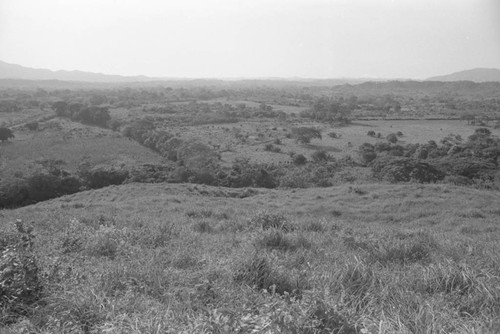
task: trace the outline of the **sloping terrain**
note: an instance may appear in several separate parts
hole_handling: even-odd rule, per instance
[[[427,81],[464,81],[483,82],[487,82],[500,81],[500,69],[490,68],[477,68],[475,69],[467,70],[453,73],[446,75],[432,77],[427,79]]]
[[[0,213],[2,235],[31,234],[9,222],[20,219],[26,223],[33,222],[34,257],[39,268],[42,303],[7,326],[12,334],[26,330],[39,333],[76,331],[91,333],[251,333],[422,333],[427,329],[447,333],[498,332],[500,311],[500,225],[500,193],[446,185],[388,184],[343,185],[338,187],[280,190],[228,189],[199,185],[177,184],[136,184],[132,183],[83,192]],[[7,315],[18,314],[15,308],[7,309]]]

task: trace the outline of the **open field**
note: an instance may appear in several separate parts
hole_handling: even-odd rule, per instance
[[[94,333],[286,333],[326,334],[409,333],[500,333],[500,315],[500,128],[494,126],[498,111],[494,84],[463,86],[464,95],[449,95],[455,85],[394,83],[333,87],[315,87],[193,86],[185,88],[181,82],[176,88],[154,85],[150,87],[54,90],[42,95],[29,90],[6,90],[0,99],[0,124],[7,124],[15,136],[0,143],[0,209],[0,334]],[[419,114],[420,120],[356,120],[356,113],[369,117],[403,118]],[[425,120],[434,116],[464,116],[463,120]],[[476,120],[488,126],[467,125]]]
[[[71,172],[75,172],[81,162],[89,162],[92,166],[97,165],[131,166],[141,163],[159,163],[162,159],[158,155],[113,131],[83,125],[65,120],[55,119],[41,125],[47,127],[40,131],[30,131],[19,129],[16,133],[16,137],[11,143],[0,143],[0,177],[7,177],[16,172],[27,173],[37,168],[34,162],[39,161],[62,160],[62,167]]]
[[[34,246],[43,279],[45,304],[36,310],[31,320],[12,325],[6,333],[20,333],[23,329],[36,333],[59,333],[87,328],[89,332],[124,333],[230,333],[241,332],[278,333],[419,333],[436,332],[453,333],[496,333],[500,328],[500,259],[498,193],[444,185],[370,185],[282,191],[258,190],[251,192],[196,185],[131,184],[78,193],[19,209],[0,212],[3,223],[19,219],[34,223]],[[1,231],[12,233],[13,225],[4,223]]]

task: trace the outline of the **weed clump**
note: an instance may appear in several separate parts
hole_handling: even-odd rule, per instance
[[[309,232],[323,232],[326,230],[325,223],[321,221],[310,221],[305,225],[303,226],[303,230]]]
[[[431,262],[434,251],[440,247],[431,235],[425,232],[416,233],[391,235],[378,239],[374,237],[368,238],[362,238],[350,236],[344,237],[343,242],[348,249],[360,251],[365,254],[370,261],[377,262],[383,265],[396,264],[407,265],[415,263],[428,264]]]
[[[303,278],[297,278],[294,280],[289,273],[282,272],[275,267],[266,256],[254,254],[250,259],[239,264],[236,269],[235,273],[233,277],[234,281],[241,284],[245,284],[256,289],[260,290],[264,289],[281,295],[286,294],[296,296],[300,296],[304,290],[308,287],[307,281]]]
[[[198,221],[193,224],[193,229],[195,232],[202,233],[209,233],[213,232],[213,228],[207,220],[200,220],[202,221]]]
[[[306,238],[302,235],[292,236],[285,233],[278,229],[271,229],[262,234],[261,238],[256,241],[256,244],[261,247],[271,249],[275,249],[285,251],[294,251],[300,248],[306,248],[306,249],[311,247],[311,242]]]
[[[276,229],[280,230],[284,232],[289,232],[294,230],[294,227],[284,215],[278,213],[274,214],[267,211],[259,211],[251,218],[249,222],[251,226],[256,226],[264,230],[271,229]]]

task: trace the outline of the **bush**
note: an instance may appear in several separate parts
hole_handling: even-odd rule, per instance
[[[96,189],[104,187],[111,185],[120,185],[127,179],[128,175],[128,171],[123,169],[117,169],[113,167],[107,166],[98,166],[91,168],[87,165],[84,164],[80,166],[78,173],[83,182],[87,187],[92,189]]]
[[[388,135],[387,135],[386,139],[391,143],[396,143],[398,140],[398,138],[396,134],[392,133]]]
[[[371,130],[367,132],[367,136],[374,137],[376,137],[376,135],[375,131]]]
[[[405,149],[400,145],[395,145],[391,146],[391,147],[389,151],[388,150],[389,155],[395,156],[399,156],[400,157],[404,155],[405,151]]]
[[[358,152],[358,153],[363,164],[367,164],[374,160],[377,156],[375,152],[375,148],[372,144],[368,143],[364,143],[359,147]]]
[[[307,159],[304,155],[300,154],[296,155],[294,155],[293,159],[293,163],[296,165],[302,165],[306,164],[307,160]]]
[[[382,180],[386,180],[394,183],[401,182],[415,181],[421,183],[425,183],[436,182],[444,178],[445,174],[430,164],[411,159],[412,158],[404,158],[387,156],[385,157],[379,157],[372,162],[372,171],[374,176]]]
[[[326,151],[322,150],[316,150],[312,155],[312,160],[315,162],[325,162],[330,160],[330,156],[328,155]]]
[[[3,142],[15,137],[11,130],[8,128],[4,127],[0,127],[0,141],[2,141]]]
[[[377,142],[374,146],[375,151],[380,152],[389,151],[391,147],[392,146],[388,143],[384,142]]]
[[[22,221],[17,220],[15,224],[17,231],[10,236],[0,235],[0,250],[1,254],[0,263],[0,294],[1,308],[0,325],[5,325],[16,321],[18,317],[27,315],[40,300],[42,295],[42,285],[39,276],[39,270],[33,249],[34,238],[33,231],[33,227],[25,225]]]
[[[321,132],[320,130],[312,127],[299,127],[295,128],[292,128],[292,137],[295,138],[298,143],[306,144],[310,143],[312,139],[316,138],[318,139],[322,139]]]
[[[273,144],[269,143],[265,145],[264,150],[267,151],[276,153],[280,153],[281,152],[281,148],[277,147],[276,148]]]
[[[24,177],[3,180],[0,184],[0,208],[14,207],[26,205],[54,198],[68,194],[72,194],[81,190],[81,183],[78,178],[70,175],[66,172],[56,168],[51,170],[42,172],[37,172]]]
[[[33,122],[29,122],[25,124],[25,126],[28,130],[33,131],[35,131],[39,129],[39,123],[36,121],[31,121]]]

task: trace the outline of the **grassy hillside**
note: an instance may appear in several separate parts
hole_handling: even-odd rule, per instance
[[[142,163],[157,163],[161,161],[161,157],[149,150],[111,130],[88,126],[62,119],[57,118],[40,124],[40,131],[31,131],[21,128],[15,130],[16,139],[11,142],[0,143],[0,177],[9,178],[16,172],[27,173],[37,168],[37,162],[52,161],[59,161],[59,165],[73,173],[81,162],[89,162],[92,166],[102,164],[119,166],[123,164],[129,166]]]
[[[14,235],[33,236],[34,246],[25,245],[24,268],[30,265],[28,259],[32,255],[40,274],[37,282],[27,280],[16,287],[37,287],[30,291],[37,301],[20,298],[7,302],[1,317],[5,333],[68,333],[465,333],[497,333],[500,329],[500,260],[499,193],[445,185],[385,184],[348,185],[317,189],[279,190],[229,189],[196,185],[149,184],[128,184],[79,193],[17,209],[0,211],[2,243],[8,243]],[[17,219],[34,225],[33,233],[12,223]],[[7,248],[2,255],[2,271],[14,253]],[[15,272],[19,267],[8,267]]]

